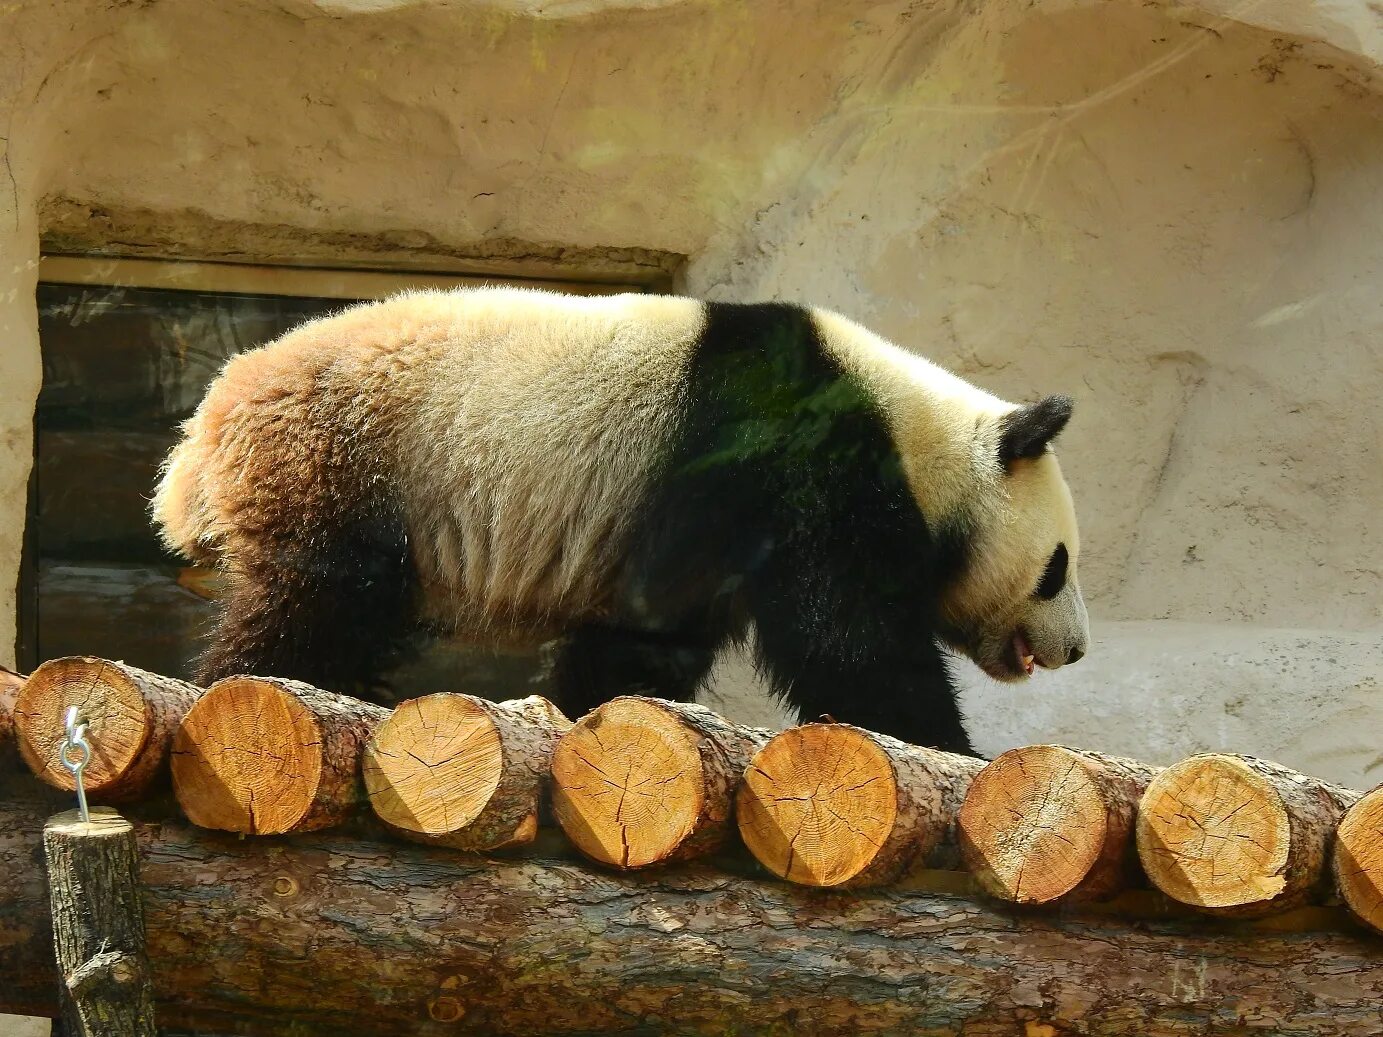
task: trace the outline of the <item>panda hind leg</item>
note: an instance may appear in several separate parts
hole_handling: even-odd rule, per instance
[[[224,599],[209,646],[196,665],[195,680],[204,686],[228,675],[243,674],[292,678],[329,690],[378,701],[390,698],[380,679],[413,647],[415,581],[402,530],[375,526],[307,538],[308,548],[300,540],[237,558],[229,592]]]

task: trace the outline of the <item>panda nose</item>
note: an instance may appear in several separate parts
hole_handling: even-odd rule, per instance
[[[1085,650],[1078,646],[1070,648],[1066,662],[1067,664],[1071,664],[1077,662],[1085,656]]]

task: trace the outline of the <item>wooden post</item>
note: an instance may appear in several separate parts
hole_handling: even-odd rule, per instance
[[[737,818],[742,839],[757,859],[773,873],[796,883],[827,887],[863,887],[890,883],[938,846],[950,832],[972,778],[983,766],[983,761],[911,745],[845,724],[806,724],[775,735],[752,759],[737,797]]]
[[[1049,744],[1009,750],[984,767],[971,785],[958,819],[958,837],[965,865],[986,892],[1002,900],[1022,904],[1104,899],[1124,889],[1139,874],[1133,834],[1138,802],[1156,769],[1134,761]]]
[[[75,790],[72,773],[60,763],[59,750],[65,733],[64,716],[69,706],[78,705],[82,719],[88,723],[95,750],[83,776],[87,794],[94,801],[116,803],[138,799],[164,771],[174,730],[201,692],[195,685],[101,658],[77,656],[49,660],[38,667],[23,685],[16,699],[15,718],[21,754],[32,771],[42,780],[63,791]]]
[[[476,852],[528,844],[536,837],[540,803],[550,774],[553,749],[571,723],[550,701],[537,695],[498,704],[464,694],[440,693],[402,702],[376,729],[363,752],[362,770],[367,793],[376,816],[391,830],[410,840]]]
[[[634,869],[706,855],[722,848],[734,835],[734,796],[751,754],[768,740],[769,732],[733,725],[701,705],[629,696],[612,699],[581,719],[559,742],[552,761],[554,814],[567,836],[582,853],[601,864],[621,869]]]
[[[1140,803],[1136,829],[1137,850],[1150,882],[1174,899],[1209,913],[1238,917],[1254,917],[1282,911],[1319,898],[1328,888],[1327,863],[1337,824],[1359,794],[1253,757],[1219,753],[1196,754],[1164,770],[1151,781]]]
[[[58,1001],[69,1037],[156,1037],[151,981],[138,876],[138,853],[133,826],[113,810],[98,807],[91,812],[91,822],[83,822],[75,810],[52,817],[45,826],[43,842],[48,871],[54,945],[61,982]]]
[[[191,709],[176,732],[172,760],[173,785],[178,802],[189,819],[199,826],[244,834],[270,835],[317,830],[344,822],[365,800],[359,762],[365,742],[389,713],[388,709],[296,681],[274,678],[235,676],[215,682]]]

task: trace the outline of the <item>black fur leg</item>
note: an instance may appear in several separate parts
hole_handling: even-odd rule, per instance
[[[749,597],[757,634],[758,665],[773,687],[809,721],[824,715],[911,743],[967,755],[976,755],[966,731],[944,655],[934,639],[930,605],[919,593],[914,572],[891,567],[867,529],[861,537],[842,527],[828,544],[809,535],[782,547],[751,581]]]
[[[590,625],[574,632],[559,649],[552,674],[555,701],[573,720],[618,695],[637,694],[681,701],[690,700],[712,665],[717,645],[711,637],[681,633],[660,633]]]
[[[318,537],[313,553],[304,552],[298,545],[275,554],[276,564],[244,565],[225,601],[210,647],[199,661],[196,678],[203,686],[234,673],[299,679],[319,687],[375,701],[386,700],[387,690],[378,677],[397,664],[408,645],[413,628],[412,574],[399,540],[375,532],[372,536]]]

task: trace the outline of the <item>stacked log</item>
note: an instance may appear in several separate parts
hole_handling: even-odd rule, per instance
[[[964,864],[988,894],[1012,903],[1027,904],[1104,900],[1140,881],[1133,835],[1138,803],[1156,769],[1131,760],[1050,744],[1008,750],[985,767],[972,782],[959,816],[958,837]]]
[[[719,850],[733,837],[734,794],[752,754],[769,739],[769,732],[734,725],[700,705],[622,696],[604,704],[580,720],[559,742],[553,757],[553,812],[566,835],[583,854],[602,865],[627,870],[700,857]]]
[[[270,835],[317,830],[344,822],[365,800],[360,774],[360,755],[367,740],[390,711],[379,706],[287,679],[236,676],[215,682],[188,712],[175,736],[171,769],[175,795],[188,819],[203,827],[244,834]]]
[[[1258,917],[1321,899],[1328,891],[1327,864],[1337,824],[1360,795],[1254,757],[1207,752],[1190,757],[1161,772],[1149,784],[1140,802],[1136,841],[1141,862],[1151,882],[1174,900],[1208,913],[1232,917]]]
[[[143,796],[163,773],[176,727],[200,696],[202,690],[186,682],[148,672],[121,662],[83,656],[52,659],[40,665],[20,687],[13,708],[20,751],[29,768],[46,783],[65,791],[75,790],[74,776],[58,757],[66,734],[65,721],[68,708],[76,705],[80,719],[87,724],[92,753],[83,775],[87,795],[93,802],[116,803],[133,801]]]
[[[538,831],[539,811],[556,743],[572,724],[550,701],[538,696],[496,704],[467,695],[442,693],[405,701],[376,728],[365,748],[362,763],[365,786],[374,813],[389,829],[413,841],[475,851],[502,849],[532,843]]]
[[[337,830],[278,840],[270,852],[253,840],[226,837],[162,817],[135,823],[142,856],[143,904],[159,1025],[175,1031],[305,1037],[431,1034],[461,1028],[470,1035],[810,1034],[1140,1035],[1193,1033],[1207,1037],[1239,1037],[1254,1030],[1305,1037],[1378,1037],[1383,1031],[1383,944],[1357,933],[1275,925],[1216,927],[1173,915],[1128,925],[1106,914],[1020,914],[931,889],[829,896],[783,883],[734,876],[694,863],[633,876],[574,866],[570,860],[482,858],[404,844],[388,847]],[[9,797],[0,807],[0,1010],[53,1014],[57,1003],[44,881],[35,863],[49,806],[32,807]]]
[[[814,1032],[1158,1032],[1179,1027],[1225,1036],[1243,1029],[1245,1008],[1301,1035],[1383,1034],[1381,945],[1337,908],[1284,913],[1337,892],[1360,922],[1383,935],[1383,787],[1363,796],[1251,757],[1203,753],[1164,770],[1075,748],[1032,745],[987,763],[912,746],[840,723],[810,724],[775,735],[738,727],[699,707],[631,697],[611,701],[573,726],[543,698],[496,704],[460,694],[430,695],[389,711],[292,681],[239,676],[199,690],[103,660],[64,660],[20,687],[15,713],[21,740],[32,740],[72,703],[103,716],[143,718],[152,733],[87,773],[106,795],[153,788],[143,771],[169,749],[155,714],[183,709],[171,746],[176,800],[195,825],[244,834],[294,834],[270,852],[162,817],[138,830],[150,966],[158,980],[160,1025],[219,1031],[245,1025],[267,1033],[402,1032],[461,1022],[474,1033],[640,1032],[651,1025],[692,1033],[784,1031],[809,1019]],[[0,1011],[52,1011],[52,952],[43,919],[47,893],[32,864],[44,806],[0,803]],[[683,861],[637,881],[545,860],[541,843],[505,860],[466,858],[446,851],[510,849],[532,843],[550,780],[556,819],[583,855],[617,871]],[[954,878],[913,870],[951,838],[981,888],[1011,904],[1069,904],[1058,922],[957,899]],[[1139,860],[1156,887],[1197,911],[1236,917],[1280,916],[1254,927],[1196,928],[1194,914],[1144,892],[1096,912],[1080,902],[1113,898],[1140,878]],[[343,821],[368,801],[390,830],[428,846],[381,848],[338,834],[308,834]],[[737,831],[758,861],[789,884],[764,883],[688,861],[724,849]],[[793,884],[838,889],[893,885],[886,895],[820,896]],[[97,747],[137,741],[89,718]],[[51,782],[49,759],[31,744],[24,760]],[[1118,920],[1129,905],[1141,916],[1136,931]],[[370,957],[391,963],[385,973],[360,967]],[[907,987],[929,990],[926,1000],[896,996]],[[1177,971],[1190,954],[1195,975]]]
[[[1332,872],[1342,899],[1357,918],[1378,933],[1383,934],[1383,786],[1379,786],[1352,805],[1340,823],[1333,851]]]
[[[0,665],[0,753],[4,752],[15,737],[15,725],[14,716],[16,703],[19,691],[25,680],[23,676]]]
[[[792,882],[819,887],[864,887],[891,883],[938,846],[951,829],[971,780],[983,766],[980,760],[913,746],[844,723],[807,724],[775,735],[752,758],[736,801],[739,834],[754,857],[773,873]]]

